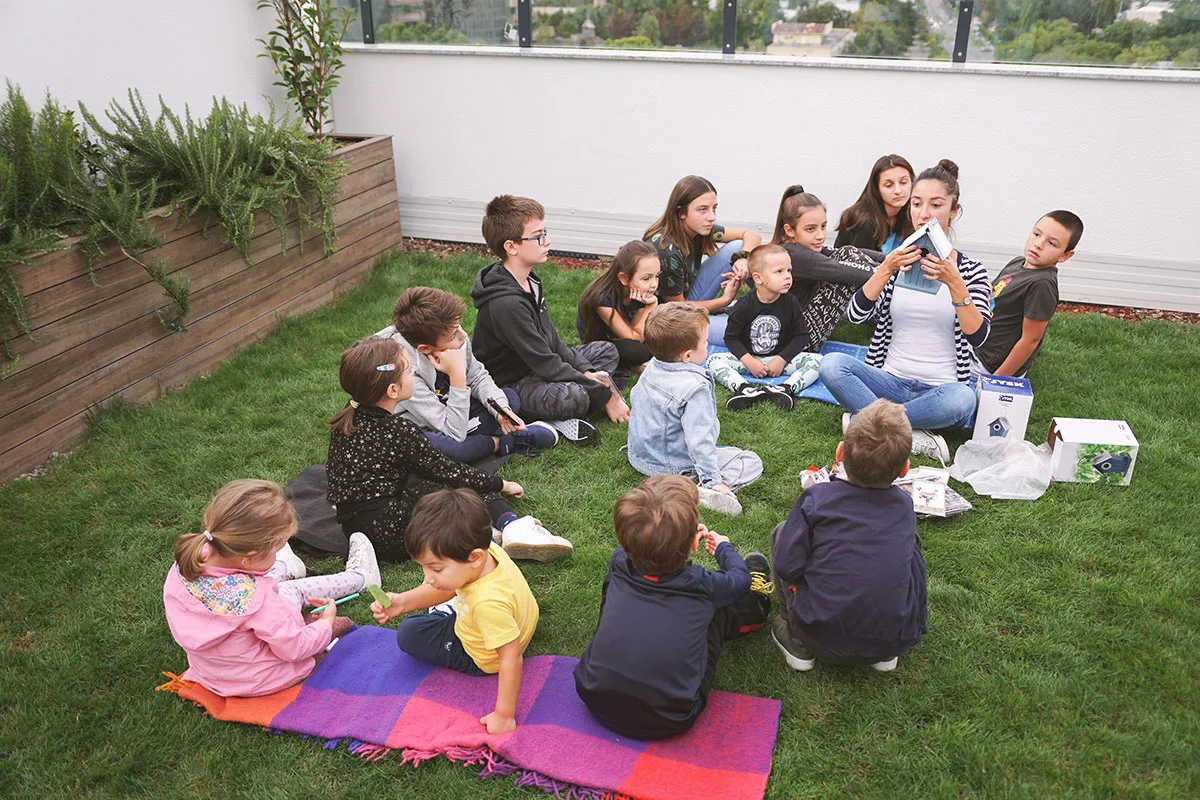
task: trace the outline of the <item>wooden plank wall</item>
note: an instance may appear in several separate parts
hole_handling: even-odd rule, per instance
[[[250,265],[238,250],[222,242],[221,227],[197,218],[175,231],[175,217],[156,217],[152,222],[167,242],[154,254],[163,258],[168,273],[191,281],[191,304],[186,333],[168,333],[155,314],[167,301],[159,285],[150,280],[143,269],[119,253],[107,253],[96,268],[97,287],[89,277],[85,261],[76,248],[50,254],[35,266],[18,268],[34,334],[12,342],[19,360],[15,371],[0,382],[0,484],[35,468],[79,439],[85,431],[87,409],[120,396],[126,402],[146,401],[199,375],[268,333],[280,320],[319,308],[341,292],[361,282],[378,256],[402,244],[391,137],[375,137],[346,146],[337,153],[350,162],[336,206],[337,253],[326,259],[319,232],[288,227],[288,251],[282,254],[280,233],[268,219],[260,217],[250,248]]]

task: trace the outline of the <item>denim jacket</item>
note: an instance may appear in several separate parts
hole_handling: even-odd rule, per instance
[[[700,485],[707,488],[722,482],[717,456],[717,441],[720,429],[715,402],[713,375],[703,366],[686,362],[665,362],[655,358],[649,362],[631,392],[631,415],[628,426],[628,459],[634,468],[645,475],[678,474],[699,477]]]

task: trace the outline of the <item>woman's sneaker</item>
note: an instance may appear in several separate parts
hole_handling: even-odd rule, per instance
[[[890,672],[894,670],[898,663],[898,657],[892,657],[894,658],[884,661],[876,662],[871,664],[872,669],[881,672]]]
[[[915,455],[919,455],[939,460],[943,466],[950,460],[950,454],[948,446],[944,438],[927,430],[916,429],[912,430],[912,443],[911,452]]]
[[[736,496],[698,486],[699,500],[699,505],[706,508],[734,516],[741,515],[742,507]]]
[[[296,555],[286,541],[283,546],[275,555],[275,560],[284,564],[291,580],[306,578],[306,566],[302,560]]]
[[[538,520],[531,516],[524,516],[508,524],[501,533],[502,547],[508,556],[515,560],[520,559],[548,562],[571,556],[574,547],[567,539],[551,534]]]
[[[595,443],[597,438],[597,428],[585,419],[566,419],[564,420],[550,420],[547,424],[569,441],[579,445],[589,445]]]
[[[800,643],[792,640],[786,620],[780,616],[776,616],[772,623],[771,629],[772,637],[778,649],[782,652],[789,667],[797,671],[805,672],[813,669],[816,662],[815,657]]]
[[[381,578],[376,556],[372,543],[364,533],[356,532],[349,536],[349,551],[346,561],[346,571],[357,573],[363,577],[365,586],[372,585],[381,586]]]
[[[726,402],[726,409],[730,411],[738,411],[743,410],[768,399],[765,387],[748,383],[741,386]]]

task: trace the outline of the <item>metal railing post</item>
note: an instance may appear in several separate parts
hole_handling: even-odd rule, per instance
[[[974,0],[960,0],[954,49],[951,60],[956,63],[966,63],[967,55],[972,20],[973,16]],[[935,3],[940,0],[930,0]]]
[[[737,0],[721,0],[723,4],[722,49],[722,54],[734,54],[736,46],[737,10]]]
[[[518,25],[519,47],[532,47],[532,15],[531,0],[518,0],[517,6],[518,10]]]
[[[362,30],[363,42],[368,44],[375,43],[375,30],[373,16],[372,0],[360,0],[360,18],[362,26]]]

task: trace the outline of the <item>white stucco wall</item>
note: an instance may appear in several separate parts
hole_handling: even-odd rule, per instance
[[[270,13],[257,11],[253,0],[204,0],[198,3],[181,0],[58,0],[49,3],[30,0],[1,0],[0,5],[0,76],[19,85],[31,104],[39,105],[47,89],[69,109],[81,102],[99,116],[114,97],[125,101],[127,89],[138,88],[152,109],[160,93],[171,108],[182,110],[184,103],[201,116],[209,109],[213,96],[222,96],[261,112],[267,111],[266,93],[279,97],[269,60],[256,58],[262,47],[254,40],[265,35],[273,21]]]
[[[1080,213],[1087,229],[1078,255],[1063,275],[1063,299],[1200,311],[1200,266],[1196,238],[1200,217],[1190,195],[1200,183],[1200,73],[976,66],[675,54],[665,56],[571,51],[359,45],[348,54],[334,109],[339,130],[393,135],[405,234],[477,242],[483,203],[503,191],[533,196],[547,206],[556,248],[609,254],[661,213],[672,184],[684,174],[701,173],[719,187],[720,219],[770,229],[783,188],[797,181],[826,201],[832,222],[861,190],[874,159],[887,152],[901,153],[919,170],[949,156],[961,166],[963,216],[955,226],[958,245],[996,271],[1021,250],[1027,231],[1042,212],[1061,207]]]

